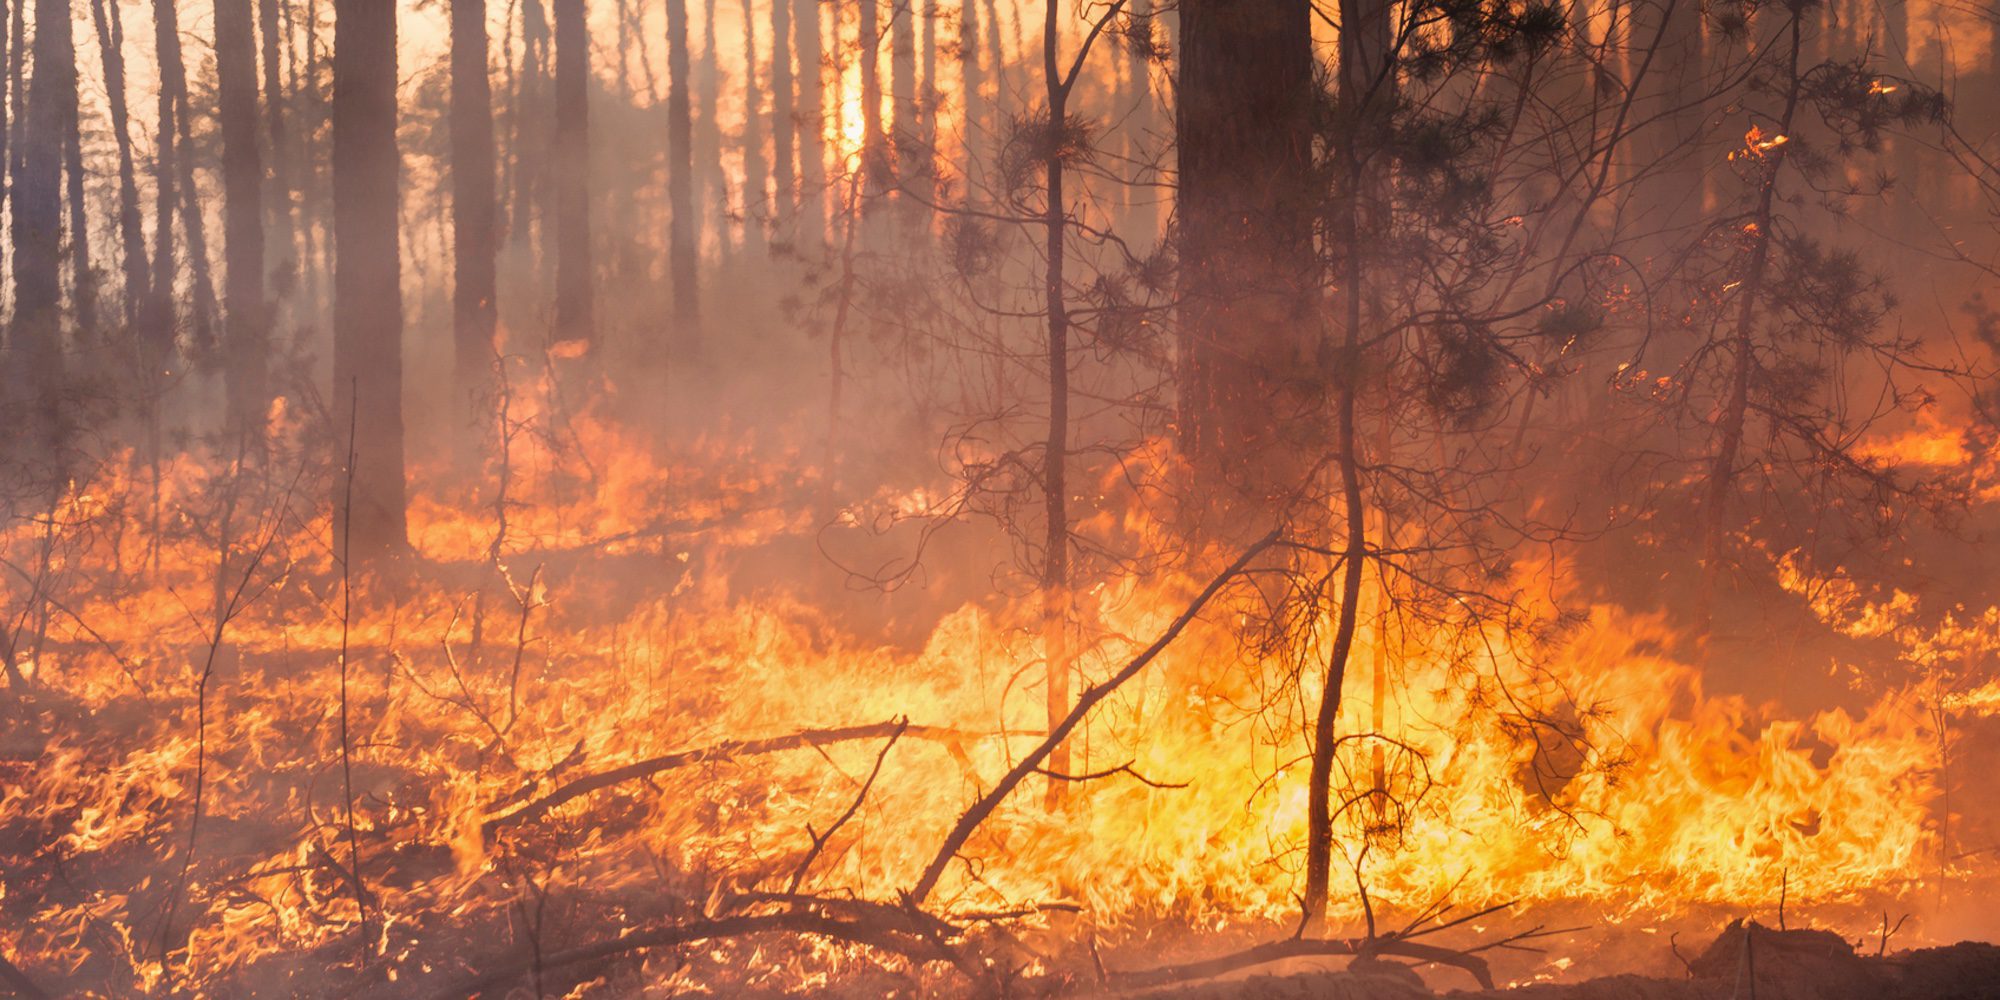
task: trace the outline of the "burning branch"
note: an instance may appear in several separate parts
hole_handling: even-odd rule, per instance
[[[1177,616],[1162,635],[1115,674],[1083,691],[1070,711],[1033,751],[1022,758],[994,787],[971,806],[961,816],[911,890],[904,893],[905,904],[916,908],[928,897],[950,863],[981,824],[1029,776],[1041,772],[1045,761],[1099,703],[1138,674],[1167,648],[1229,581],[1244,572],[1256,557],[1279,542],[1281,532],[1276,529],[1246,549],[1235,561],[1208,583],[1192,602]]]
[[[691,765],[809,747],[819,747],[852,741],[906,735],[954,743],[978,737],[970,733],[946,727],[912,725],[905,720],[827,729],[806,730],[782,736],[751,740],[725,740],[708,746],[650,758],[570,781],[514,812],[489,817],[481,829],[490,838],[503,827],[540,818],[553,809],[582,796],[654,774]]]

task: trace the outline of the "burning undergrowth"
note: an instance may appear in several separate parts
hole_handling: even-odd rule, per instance
[[[756,580],[760,551],[810,538],[827,519],[814,483],[783,450],[659,452],[611,423],[579,421],[558,449],[520,442],[502,495],[471,499],[438,485],[412,503],[413,556],[394,570],[342,573],[338,525],[305,497],[328,476],[276,445],[236,464],[110,462],[6,538],[10,652],[0,849],[5,858],[3,954],[40,990],[443,994],[513,988],[612,996],[639,990],[1059,991],[1166,981],[1279,956],[1366,953],[1512,980],[1561,978],[1660,951],[1660,931],[1778,907],[1871,928],[1877,913],[1981,874],[1979,856],[1946,849],[1940,734],[1986,718],[1991,691],[1918,682],[1883,691],[1864,709],[1789,718],[1735,697],[1709,695],[1667,622],[1602,605],[1566,617],[1544,599],[1558,566],[1515,566],[1507,622],[1472,617],[1419,629],[1380,606],[1364,614],[1334,754],[1340,872],[1330,927],[1296,939],[1310,705],[1330,629],[1324,611],[1285,609],[1286,643],[1258,641],[1288,568],[1285,538],[1189,558],[1178,571],[1108,578],[1075,594],[1077,702],[1066,720],[1067,770],[1052,768],[1036,608],[995,597],[935,613],[921,643],[889,643],[831,610],[824,580]],[[1166,527],[1132,516],[1106,529],[1163,546]],[[1903,645],[1936,662],[1941,639],[1910,633]],[[1859,604],[1821,601],[1829,618],[1850,625]],[[1166,959],[1221,953],[1218,967],[1174,967]]]

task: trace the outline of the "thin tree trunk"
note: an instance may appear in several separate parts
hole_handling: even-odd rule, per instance
[[[915,34],[916,0],[889,0],[891,57],[889,151],[898,190],[896,198],[900,204],[908,201],[899,188],[909,173],[917,134],[916,104],[918,96],[916,76],[917,60]],[[903,211],[900,216],[906,224],[914,221],[911,213]]]
[[[77,64],[73,34],[74,25],[69,8],[64,5],[62,21],[50,42],[63,50],[57,55],[63,65],[51,73],[50,84],[58,89],[58,111],[61,116],[64,169],[67,180],[66,193],[73,307],[78,336],[93,339],[99,334],[97,312],[97,282],[91,259],[84,163],[82,156]],[[42,80],[42,71],[38,65],[36,80]]]
[[[863,128],[862,168],[864,176],[864,213],[884,193],[893,187],[891,153],[881,114],[882,94],[879,72],[879,51],[881,36],[879,21],[879,0],[857,0],[859,8],[857,55],[860,61],[861,109]]]
[[[771,123],[773,180],[772,220],[786,227],[792,222],[797,208],[797,186],[795,166],[793,44],[791,18],[792,0],[770,0],[770,50],[772,105]]]
[[[698,252],[693,192],[695,179],[693,159],[687,0],[667,0],[668,68],[668,126],[669,264],[675,321],[670,340],[674,361],[691,361],[700,350]]]
[[[977,10],[978,0],[960,0],[958,57],[961,87],[962,115],[961,160],[960,169],[964,198],[972,200],[971,186],[982,161],[982,152],[988,132],[988,123],[985,96],[985,81],[981,63],[980,22]]]
[[[156,34],[162,93],[162,123],[173,121],[174,131],[161,133],[161,155],[170,143],[175,148],[170,160],[177,173],[174,180],[175,203],[168,209],[178,208],[187,246],[187,256],[193,289],[190,336],[197,349],[207,351],[213,347],[215,318],[218,307],[207,250],[205,227],[194,172],[194,155],[187,84],[178,29],[178,19],[173,0],[155,0]],[[169,271],[166,277],[170,295],[174,274]],[[155,254],[157,258],[171,260],[171,251],[166,255]]]
[[[537,203],[542,186],[542,157],[550,144],[545,134],[545,95],[549,30],[541,0],[524,0],[522,30],[523,46],[522,61],[514,102],[514,145],[516,161],[511,239],[517,247],[525,250],[530,248]]]
[[[763,100],[757,72],[759,64],[753,0],[743,0],[745,66],[743,80],[745,116],[741,140],[744,165],[742,204],[745,250],[753,254],[760,253],[763,247],[764,225],[770,214],[767,187],[769,177],[763,147]]]
[[[402,306],[398,233],[400,163],[396,140],[397,96],[397,5],[374,0],[335,0],[334,93],[332,109],[335,274],[334,279],[334,370],[337,426],[353,426],[353,462],[336,502],[336,521],[348,525],[347,540],[361,563],[372,563],[407,550],[402,409]]]
[[[1069,713],[1071,656],[1069,648],[1069,522],[1067,508],[1066,466],[1068,455],[1068,316],[1065,298],[1066,205],[1064,199],[1065,164],[1058,144],[1053,144],[1044,162],[1047,195],[1043,215],[1045,251],[1044,304],[1046,315],[1046,364],[1050,399],[1042,469],[1045,510],[1044,560],[1041,578],[1047,727],[1053,732]],[[1068,94],[1058,61],[1060,0],[1044,0],[1043,58],[1047,105],[1052,121],[1061,121],[1066,114]],[[1053,748],[1047,768],[1056,775],[1068,775],[1070,755],[1066,742]],[[1062,801],[1065,782],[1060,778],[1050,779],[1045,800],[1051,808]]]
[[[723,146],[720,119],[721,96],[720,57],[717,30],[718,15],[717,0],[704,0],[703,55],[697,68],[695,106],[702,109],[695,138],[696,161],[700,166],[705,194],[695,206],[703,219],[711,219],[718,250],[718,269],[726,273],[729,269],[735,248],[736,235],[731,224],[729,179],[722,167]],[[713,212],[705,211],[708,205],[716,206]],[[698,222],[696,229],[699,238],[702,228]]]
[[[154,172],[155,194],[155,220],[151,294],[141,316],[142,335],[150,351],[148,371],[160,372],[172,350],[176,335],[174,294],[177,276],[175,212],[178,205],[176,155],[178,151],[176,122],[177,108],[172,90],[164,81],[158,89]],[[179,68],[177,24],[173,0],[154,0],[155,45],[162,79]]]
[[[1731,368],[1729,394],[1717,419],[1718,446],[1710,466],[1704,524],[1703,584],[1698,597],[1697,626],[1704,641],[1711,632],[1714,596],[1720,583],[1727,529],[1729,502],[1735,490],[1742,445],[1749,413],[1750,388],[1757,365],[1755,337],[1758,304],[1763,295],[1769,263],[1778,176],[1785,164],[1791,143],[1779,143],[1766,151],[1756,207],[1745,232],[1750,234],[1749,258],[1742,282],[1733,292],[1740,297],[1736,320],[1730,336]],[[1790,11],[1787,100],[1774,135],[1789,137],[1801,93],[1802,12]]]
[[[121,6],[114,0],[92,0],[92,14],[100,49],[106,86],[108,108],[119,159],[119,228],[123,262],[123,317],[128,333],[137,333],[141,306],[151,293],[147,253],[136,176],[126,91]]]
[[[589,44],[586,0],[557,0],[555,7],[556,54],[556,122],[553,151],[557,250],[555,316],[557,340],[590,344],[595,342],[588,150]]]
[[[277,299],[283,300],[297,279],[296,272],[298,266],[292,195],[292,169],[289,163],[290,148],[286,125],[285,104],[288,98],[281,69],[283,64],[281,45],[286,33],[279,0],[258,0],[263,64],[263,98],[270,153],[267,194],[267,268],[277,286],[272,292]]]
[[[231,425],[247,432],[260,426],[268,401],[269,320],[264,288],[266,202],[264,196],[258,98],[257,53],[251,0],[214,0],[214,20],[219,108],[223,146],[227,300],[225,377]]]
[[[454,395],[461,405],[456,440],[469,444],[474,439],[470,431],[481,424],[479,410],[492,362],[497,319],[495,150],[485,0],[451,0],[451,97],[450,122],[454,279]],[[461,458],[469,455],[470,449],[461,447]]]
[[[798,97],[795,111],[800,169],[801,239],[814,246],[827,239],[823,90],[824,55],[821,44],[820,8],[816,0],[793,0],[793,50],[798,61]]]

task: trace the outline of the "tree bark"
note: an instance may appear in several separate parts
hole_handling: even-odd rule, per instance
[[[227,306],[225,380],[231,425],[248,432],[261,425],[268,402],[269,319],[264,287],[265,247],[264,218],[268,207],[264,199],[255,33],[251,0],[214,0],[214,26],[225,204]]]
[[[154,249],[151,272],[152,288],[139,322],[148,353],[149,369],[154,373],[162,373],[176,340],[174,293],[178,270],[176,257],[175,214],[179,201],[177,191],[177,105],[167,76],[180,70],[177,21],[173,0],[154,0],[155,45],[161,82],[157,96],[157,126],[154,167],[155,199]]]
[[[1310,318],[1315,260],[1311,241],[1312,143],[1309,114],[1314,91],[1308,4],[1301,0],[1248,4],[1224,0],[1189,0],[1180,7],[1183,38],[1178,93],[1180,259],[1179,445],[1200,472],[1199,493],[1241,506],[1245,530],[1259,530],[1298,488],[1311,440],[1301,441],[1319,421],[1321,394],[1311,373],[1319,368]]]
[[[457,428],[459,440],[472,440],[466,432],[479,421],[478,408],[492,362],[497,321],[495,145],[488,62],[486,0],[451,0],[451,87],[450,128],[453,217],[454,391],[462,409],[455,416],[465,424]]]
[[[524,0],[522,7],[522,61],[514,99],[514,149],[516,158],[510,238],[517,248],[530,248],[538,199],[543,186],[542,157],[549,147],[546,131],[546,100],[544,92],[548,74],[549,27],[541,0]]]
[[[557,340],[592,344],[595,340],[588,150],[589,44],[586,0],[555,0],[556,61],[556,120],[553,151],[557,248],[555,318]]]
[[[860,61],[861,111],[863,126],[862,170],[864,177],[864,211],[893,186],[891,153],[881,114],[882,94],[879,72],[879,52],[881,37],[879,18],[879,0],[857,0],[859,8],[857,55]]]
[[[194,150],[187,82],[178,28],[178,16],[173,0],[155,0],[156,42],[161,81],[161,156],[170,144],[174,147],[169,161],[176,173],[170,188],[175,197],[167,211],[178,210],[186,242],[193,297],[190,332],[193,344],[198,351],[210,352],[214,345],[214,322],[219,309],[208,256],[205,224],[194,174]],[[163,275],[155,272],[156,291],[164,279],[170,300],[176,273],[170,268]],[[166,255],[156,254],[156,259],[172,260],[171,249]],[[163,128],[170,120],[174,127],[170,133]]]
[[[380,0],[335,0],[336,29],[333,62],[332,138],[334,273],[334,367],[337,428],[353,427],[352,462],[336,495],[336,522],[347,525],[348,541],[359,563],[375,563],[407,549],[402,408],[402,306],[398,236],[399,158],[397,143],[397,6]]]
[[[108,111],[118,152],[119,208],[118,216],[123,268],[123,317],[128,333],[137,333],[141,306],[151,294],[148,262],[130,129],[123,50],[122,17],[119,4],[113,0],[92,0],[92,14],[100,49],[106,86]]]
[[[286,22],[281,13],[279,0],[258,0],[263,64],[264,108],[270,153],[269,182],[265,189],[268,206],[267,226],[267,267],[272,281],[278,286],[270,291],[276,299],[282,300],[296,281],[298,264],[295,240],[292,192],[293,172],[289,162],[291,152],[286,124],[285,106],[288,96],[283,76],[283,56],[281,44],[286,32]]]

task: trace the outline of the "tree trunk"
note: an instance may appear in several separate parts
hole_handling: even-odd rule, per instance
[[[454,391],[461,406],[458,441],[471,441],[469,429],[479,423],[479,404],[492,362],[497,321],[495,148],[490,84],[485,0],[451,0],[451,90],[450,129],[453,220]]]
[[[1348,134],[1341,139],[1336,159],[1342,186],[1337,238],[1343,265],[1339,283],[1344,317],[1339,369],[1333,374],[1336,416],[1335,443],[1344,526],[1339,607],[1310,746],[1306,880],[1302,895],[1303,916],[1308,929],[1322,925],[1329,894],[1333,840],[1332,780],[1338,715],[1354,645],[1368,550],[1367,519],[1356,425],[1366,321],[1377,310],[1367,286],[1365,240],[1389,231],[1386,192],[1374,168],[1366,139],[1381,130],[1381,119],[1394,108],[1393,9],[1388,0],[1342,0],[1340,103],[1349,110]]]
[[[162,93],[161,123],[174,122],[173,132],[162,131],[160,151],[163,156],[169,143],[175,148],[169,160],[176,171],[173,187],[175,200],[168,210],[178,209],[186,241],[193,295],[190,332],[193,344],[198,350],[213,353],[215,316],[219,312],[207,250],[205,225],[194,173],[194,151],[187,83],[179,36],[177,12],[173,0],[155,0],[156,34]],[[175,274],[170,270],[164,276],[170,297]],[[165,257],[156,253],[156,258],[171,260],[171,249]],[[156,274],[156,289],[162,276]]]
[[[698,219],[711,219],[718,252],[718,269],[726,273],[729,269],[735,242],[728,207],[730,203],[729,179],[722,167],[723,148],[720,113],[722,91],[717,30],[718,0],[704,0],[703,52],[695,78],[695,107],[702,109],[695,135],[695,162],[700,165],[703,195],[696,203]],[[698,220],[695,228],[698,240],[704,228]]]
[[[96,277],[91,260],[84,164],[82,157],[77,65],[70,11],[66,5],[62,24],[51,39],[51,44],[61,46],[60,65],[51,72],[50,84],[57,88],[62,132],[64,169],[67,181],[66,193],[73,307],[79,337],[94,338],[98,334]],[[38,64],[36,80],[44,79]]]
[[[1066,214],[1064,149],[1052,143],[1044,162],[1046,193],[1043,217],[1045,251],[1044,298],[1049,409],[1043,461],[1045,517],[1044,561],[1041,579],[1047,726],[1052,733],[1069,714],[1071,657],[1069,646],[1069,529],[1066,476],[1068,428],[1068,318],[1065,289]],[[1042,39],[1046,101],[1051,121],[1061,121],[1066,114],[1068,93],[1058,61],[1060,0],[1045,0],[1044,34]],[[1067,743],[1054,747],[1047,767],[1056,776],[1070,773]],[[1046,804],[1053,807],[1062,801],[1065,781],[1052,777],[1047,790]]]
[[[1183,40],[1178,92],[1180,259],[1180,446],[1200,471],[1203,495],[1243,505],[1243,529],[1258,535],[1299,486],[1320,414],[1311,288],[1316,264],[1311,241],[1312,143],[1309,115],[1314,89],[1308,4],[1301,0],[1246,4],[1223,0],[1189,0],[1181,6]]]
[[[764,225],[770,214],[767,189],[769,176],[764,155],[762,118],[763,102],[757,72],[759,66],[753,0],[743,0],[745,66],[743,80],[745,116],[741,138],[744,167],[742,202],[745,249],[753,254],[762,252]]]
[[[175,214],[179,201],[177,193],[177,106],[166,78],[180,69],[176,13],[173,0],[154,0],[155,45],[162,82],[157,93],[157,124],[154,169],[155,195],[154,249],[151,273],[152,289],[139,321],[148,353],[149,373],[162,373],[174,346],[176,312],[174,295],[178,269],[176,259]]]
[[[770,0],[770,50],[772,106],[771,121],[773,181],[772,219],[776,224],[788,226],[793,220],[797,206],[794,131],[794,94],[791,11],[792,0]]]
[[[19,124],[17,52],[20,44],[20,35],[11,27],[19,22],[19,11],[29,0],[0,0],[0,208],[4,208],[11,187],[12,173],[11,130]],[[4,270],[6,254],[0,252],[0,289],[4,289]],[[4,303],[4,291],[0,291],[0,303]]]
[[[73,103],[75,65],[67,0],[36,0],[36,27],[33,40],[33,77],[14,161],[11,230],[15,295],[7,368],[10,400],[26,404],[15,419],[24,460],[59,465],[63,428],[61,385],[64,371],[61,314],[62,185],[65,103]]]
[[[545,95],[549,30],[541,0],[524,0],[522,7],[523,54],[514,103],[515,183],[510,237],[515,246],[523,250],[530,249],[537,202],[542,186],[542,157],[549,146],[545,128]]]
[[[962,195],[969,203],[972,199],[971,185],[982,162],[982,152],[988,128],[980,45],[980,22],[977,10],[978,0],[960,0],[958,54],[963,112],[962,116],[961,161],[960,167]]]
[[[687,0],[667,0],[668,68],[668,125],[669,263],[675,320],[670,341],[674,361],[691,361],[700,350],[698,263],[695,210],[693,200],[695,173],[693,159]]]
[[[820,12],[817,0],[790,0],[795,4],[792,17],[793,47],[798,63],[798,96],[795,113],[798,144],[801,214],[799,233],[808,246],[815,246],[827,238],[825,205],[826,191],[822,73],[825,62],[821,45]]]
[[[915,24],[918,0],[890,0],[891,77],[890,86],[891,117],[888,137],[897,188],[896,201],[906,203],[908,199],[899,188],[909,172],[917,133],[916,108],[917,97]],[[908,225],[914,218],[903,203],[902,221]]]
[[[398,237],[397,58],[396,5],[374,0],[335,0],[336,31],[333,62],[332,138],[334,273],[334,368],[337,429],[353,428],[351,462],[336,494],[337,522],[347,526],[347,542],[362,563],[377,562],[407,549],[402,408],[402,310]]]
[[[141,306],[151,294],[148,260],[138,191],[126,93],[121,6],[116,0],[92,0],[92,15],[99,43],[106,88],[108,109],[118,153],[119,201],[119,225],[123,270],[123,318],[129,335],[137,332]]]
[[[225,380],[231,425],[247,432],[261,426],[269,398],[268,385],[269,325],[264,286],[265,251],[263,173],[258,102],[257,54],[251,0],[214,0],[214,27],[224,183],[227,301]]]
[[[879,75],[879,49],[880,45],[879,0],[857,0],[859,8],[857,55],[860,61],[861,109],[863,128],[862,168],[864,176],[864,212],[887,191],[893,187],[891,154],[881,115],[882,90]]]
[[[589,44],[586,0],[559,0],[555,3],[556,59],[556,123],[553,149],[557,248],[555,311],[556,339],[590,344],[595,342],[588,150]]]
[[[263,62],[264,106],[270,153],[269,183],[266,187],[267,213],[267,264],[272,280],[278,286],[271,291],[277,299],[283,300],[297,279],[298,262],[294,228],[290,150],[285,113],[287,95],[282,70],[281,40],[285,37],[286,23],[281,14],[279,0],[258,0]]]

